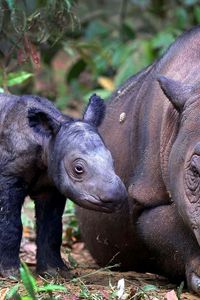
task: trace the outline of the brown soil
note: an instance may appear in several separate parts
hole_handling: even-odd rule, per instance
[[[124,299],[133,299],[137,300],[142,299],[148,299],[155,300],[160,299],[175,300],[179,299],[172,295],[167,293],[173,290],[177,292],[178,286],[172,284],[165,278],[154,274],[146,273],[145,274],[133,272],[115,272],[108,268],[99,268],[95,263],[89,253],[85,248],[83,243],[79,242],[73,245],[70,255],[79,265],[71,271],[76,277],[76,281],[67,282],[63,279],[59,279],[59,282],[65,285],[69,292],[69,296],[64,296],[60,299],[68,300],[67,299],[73,300],[84,299],[118,299],[116,298],[111,298],[112,291],[116,290],[117,284],[120,279],[124,278],[125,282],[125,292]],[[27,240],[22,244],[21,253],[21,258],[30,266],[34,266],[35,262],[35,244]],[[181,294],[181,299],[192,300],[200,299],[199,297],[184,290]],[[157,287],[158,291],[149,292],[142,294],[142,290],[148,285],[152,285]],[[92,298],[80,298],[80,291],[84,288],[86,288],[91,297]],[[63,256],[67,261],[66,247],[63,247]],[[104,298],[95,298],[96,293],[102,296]],[[139,294],[139,296],[134,298],[134,294]]]
[[[71,266],[78,265],[70,272],[75,276],[75,280],[68,282],[62,278],[41,279],[38,275],[37,280],[38,285],[42,286],[46,283],[56,283],[64,285],[68,290],[67,295],[56,292],[52,294],[61,298],[50,298],[52,299],[75,300],[83,299],[94,300],[100,300],[105,299],[109,300],[120,299],[113,295],[117,288],[117,284],[120,279],[124,279],[125,285],[124,294],[121,300],[126,299],[138,300],[143,299],[160,300],[164,299],[169,300],[178,300],[175,293],[178,289],[178,286],[172,284],[165,278],[154,274],[146,273],[145,274],[133,272],[120,272],[112,271],[112,266],[105,268],[101,268],[97,266],[82,242],[76,242],[72,245],[71,249],[67,247],[66,242],[62,249],[62,255],[67,264]],[[21,259],[26,263],[35,275],[35,267],[36,263],[35,258],[36,249],[35,242],[35,233],[32,226],[24,226],[23,239],[22,239],[20,255]],[[0,300],[4,300],[7,291],[17,283],[0,277]],[[200,297],[190,293],[186,290],[183,290],[179,299],[190,300],[195,300],[200,299]],[[34,210],[26,204],[25,206],[25,214],[30,220],[34,220]],[[157,290],[145,292],[145,290],[151,284],[155,289],[157,286]],[[20,288],[21,294],[24,294],[24,288],[22,284],[20,284]],[[47,299],[42,297],[37,299]]]

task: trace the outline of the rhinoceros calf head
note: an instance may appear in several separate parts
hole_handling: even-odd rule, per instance
[[[101,123],[103,119],[105,111],[105,105],[102,99],[95,95],[90,98],[89,104],[86,109],[82,120],[77,120],[69,119],[65,122],[61,122],[51,117],[45,112],[35,109],[30,109],[28,115],[30,125],[35,131],[40,133],[45,144],[45,153],[49,176],[63,195],[70,198],[77,204],[83,207],[90,209],[108,212],[112,211],[121,205],[125,199],[127,194],[124,186],[120,179],[115,173],[113,165],[113,160],[110,153],[98,133],[97,128]]]
[[[194,233],[200,246],[200,85],[186,85],[162,76],[158,78],[161,87],[168,98],[177,110],[177,135],[170,152],[168,165],[169,187],[172,198],[177,204],[180,213],[185,221],[190,227]]]

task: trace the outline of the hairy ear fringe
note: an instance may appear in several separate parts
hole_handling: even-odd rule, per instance
[[[83,115],[83,121],[87,122],[94,126],[99,127],[102,122],[104,118],[105,114],[106,107],[103,99],[102,99],[98,96],[95,94],[93,94],[90,98],[87,106]]]

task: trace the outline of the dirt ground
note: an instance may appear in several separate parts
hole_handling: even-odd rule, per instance
[[[64,238],[64,243],[62,249],[62,255],[67,264],[72,268],[71,272],[74,276],[74,279],[68,282],[62,278],[51,278],[45,279],[38,276],[36,277],[38,286],[42,286],[47,283],[60,284],[66,287],[68,293],[63,293],[55,292],[52,299],[73,300],[78,300],[82,299],[89,300],[112,300],[117,299],[126,300],[138,300],[142,299],[155,300],[195,300],[200,299],[198,296],[190,293],[185,289],[170,283],[166,278],[154,274],[146,273],[145,274],[133,272],[120,272],[112,271],[112,265],[105,268],[100,268],[94,261],[87,250],[85,248],[84,243],[79,241],[74,243],[71,240],[71,245],[69,248],[69,244]],[[21,245],[20,256],[21,260],[27,264],[34,276],[36,276],[35,271],[36,262],[35,257],[36,252],[34,222],[34,211],[31,203],[29,200],[25,206],[25,215],[23,236]],[[6,300],[6,292],[17,283],[1,278],[0,279],[0,300]],[[24,287],[20,282],[20,291],[23,296],[24,293]],[[39,297],[38,299],[51,299],[49,298]],[[177,298],[177,291],[180,296]],[[66,222],[64,217],[64,226]],[[33,299],[31,298],[23,298],[26,299]]]
[[[87,299],[91,300],[106,299],[133,299],[137,300],[142,299],[157,300],[161,299],[172,300],[176,300],[178,299],[174,293],[177,292],[178,286],[172,284],[165,278],[154,274],[146,273],[145,274],[133,272],[115,272],[108,268],[99,268],[95,263],[89,253],[85,248],[83,242],[78,242],[73,245],[70,257],[66,254],[66,248],[63,246],[63,258],[74,264],[79,264],[71,271],[77,278],[67,283],[64,279],[62,282],[68,290],[68,296],[64,296],[60,299],[67,300],[72,300]],[[21,257],[28,265],[34,269],[35,263],[35,244],[29,240],[25,239],[24,238],[21,249]],[[114,295],[117,289],[117,285],[120,279],[124,279],[125,286],[123,296],[120,298]],[[200,299],[200,297],[190,293],[186,290],[183,290],[179,299],[192,300]],[[146,288],[151,286],[158,289],[156,290],[145,292]]]

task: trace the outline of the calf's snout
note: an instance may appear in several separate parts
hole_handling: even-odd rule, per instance
[[[102,202],[109,206],[109,203],[112,207],[113,212],[114,211],[120,209],[121,207],[126,201],[128,197],[127,191],[124,184],[123,183],[118,176],[117,176],[113,183],[109,183],[109,182],[106,184],[107,186],[105,195],[102,198]]]

